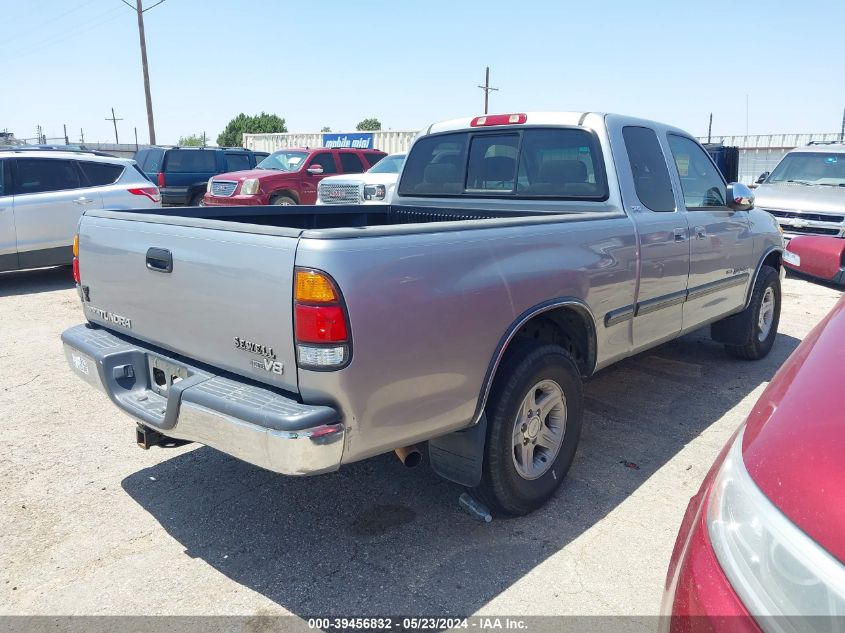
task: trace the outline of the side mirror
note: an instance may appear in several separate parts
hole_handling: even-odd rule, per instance
[[[727,186],[727,206],[733,210],[740,211],[746,211],[753,208],[755,198],[753,193],[750,188],[743,184],[734,182]]]
[[[317,164],[313,164],[307,168],[307,172],[312,175],[320,175],[324,173],[323,167]]]
[[[762,184],[766,179],[769,176],[770,172],[766,171],[761,174],[756,181],[756,184]]]

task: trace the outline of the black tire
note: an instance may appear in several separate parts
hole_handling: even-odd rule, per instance
[[[272,197],[270,201],[270,205],[281,205],[285,206],[290,205],[297,205],[296,201],[292,198],[288,196],[281,195],[277,195]]]
[[[543,505],[554,493],[562,482],[573,461],[580,436],[583,411],[582,381],[576,366],[568,352],[560,346],[532,341],[520,344],[507,355],[498,371],[485,409],[488,425],[481,484],[475,489],[475,494],[497,514],[519,516],[527,514]],[[539,454],[546,472],[532,479],[527,479],[518,470],[515,454],[519,450],[514,444],[514,437],[523,401],[534,386],[548,380],[559,386],[564,398],[565,419],[562,440],[550,466],[545,466],[544,453]],[[547,414],[539,423],[545,428],[550,418]],[[532,456],[537,448],[531,448]]]
[[[195,207],[199,206],[203,206],[202,201],[203,201],[204,193],[198,193],[193,196],[190,201],[190,205]]]
[[[742,312],[714,324],[710,330],[713,338],[724,343],[727,353],[740,359],[759,360],[768,355],[776,339],[781,307],[781,288],[778,270],[764,264],[759,271],[748,307]],[[771,293],[774,304],[768,330],[765,334],[760,322],[761,311],[767,293]]]

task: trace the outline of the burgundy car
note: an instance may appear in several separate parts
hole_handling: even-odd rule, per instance
[[[323,177],[338,174],[363,173],[387,154],[378,150],[311,148],[291,148],[272,153],[260,162],[255,169],[219,174],[209,179],[203,203],[208,206],[254,205],[274,205],[315,204],[317,199],[317,185]]]
[[[840,398],[845,362],[845,297],[791,355],[762,394],[744,425],[736,432],[717,459],[696,496],[690,501],[670,562],[663,604],[663,626],[673,633],[700,631],[729,632],[845,631],[845,461],[845,415]]]
[[[839,285],[845,285],[845,239],[826,236],[796,236],[790,240],[783,258],[784,264],[790,269],[809,276]]]

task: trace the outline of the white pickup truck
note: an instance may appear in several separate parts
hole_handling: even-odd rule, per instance
[[[372,204],[387,203],[391,201],[401,168],[406,156],[405,154],[392,154],[386,156],[364,173],[358,174],[345,174],[323,178],[318,185],[318,196],[316,204],[321,205],[352,204]]]

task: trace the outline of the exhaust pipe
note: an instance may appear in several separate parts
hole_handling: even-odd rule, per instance
[[[408,468],[416,467],[421,461],[422,457],[420,447],[416,445],[406,447],[402,447],[395,449],[395,452],[400,461]]]

